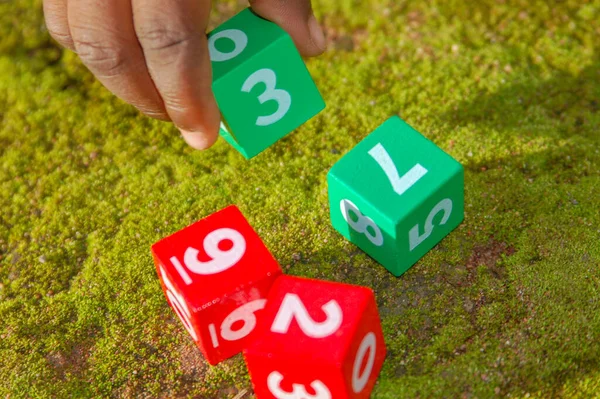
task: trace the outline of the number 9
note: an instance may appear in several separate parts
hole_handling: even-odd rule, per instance
[[[206,236],[203,243],[204,249],[207,255],[212,258],[210,261],[205,262],[198,260],[199,251],[195,248],[189,247],[184,254],[184,262],[187,268],[194,273],[204,275],[216,274],[226,270],[235,265],[244,255],[246,248],[246,242],[242,234],[237,231],[230,228],[221,228],[210,233]],[[224,240],[230,240],[233,244],[231,248],[227,250],[222,250],[218,247],[219,243]]]

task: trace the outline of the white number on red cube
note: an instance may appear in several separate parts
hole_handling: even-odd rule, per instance
[[[257,399],[322,399],[369,398],[384,360],[386,351],[379,317],[373,292],[367,288],[345,284],[282,276],[276,280],[269,295],[267,305],[262,315],[261,323],[256,332],[257,338],[243,351]]]
[[[164,292],[169,303],[181,320],[185,328],[210,363],[215,364],[240,352],[253,336],[257,321],[266,304],[266,297],[274,281],[281,273],[281,268],[236,206],[230,206],[154,244],[152,251]]]

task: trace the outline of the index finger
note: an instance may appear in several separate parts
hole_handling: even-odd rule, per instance
[[[209,147],[217,140],[220,122],[220,114],[212,90],[212,73],[207,38],[205,33],[210,11],[210,2],[206,0],[184,0],[168,2],[169,7],[165,7],[164,0],[133,0],[132,5],[133,9],[135,30],[142,48],[149,72],[162,99],[169,116],[179,129],[186,140],[193,147],[201,150]]]

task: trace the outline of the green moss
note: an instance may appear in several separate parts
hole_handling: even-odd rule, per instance
[[[323,113],[249,163],[222,141],[209,151],[196,152],[187,147],[170,125],[145,119],[102,88],[72,54],[56,48],[44,32],[40,1],[0,2],[0,342],[0,396],[23,397],[231,397],[250,386],[241,356],[214,367],[207,366],[166,304],[157,281],[149,250],[152,243],[233,202],[239,206],[288,273],[366,285],[376,290],[389,352],[373,398],[427,397],[594,397],[600,390],[600,245],[600,133],[600,61],[597,38],[600,34],[600,2],[567,0],[559,3],[519,0],[478,2],[467,7],[460,1],[318,1],[314,6],[328,28],[333,50],[307,63],[329,107]],[[466,221],[403,277],[395,278],[332,230],[328,221],[326,173],[334,162],[393,113],[401,116],[465,165],[466,173]],[[211,26],[233,14],[239,6],[234,0],[220,3]]]

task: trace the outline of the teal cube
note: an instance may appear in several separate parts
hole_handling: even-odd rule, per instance
[[[252,158],[320,112],[326,106],[290,36],[282,29],[276,25],[255,15],[250,9],[246,9],[221,25],[208,35],[209,49],[213,71],[213,80],[212,87],[224,122],[221,127],[221,135],[247,159]]]
[[[463,221],[464,217],[464,171],[462,165],[398,117],[394,117],[388,120],[338,161],[328,173],[328,185],[331,222],[335,229],[398,277],[405,272]]]

